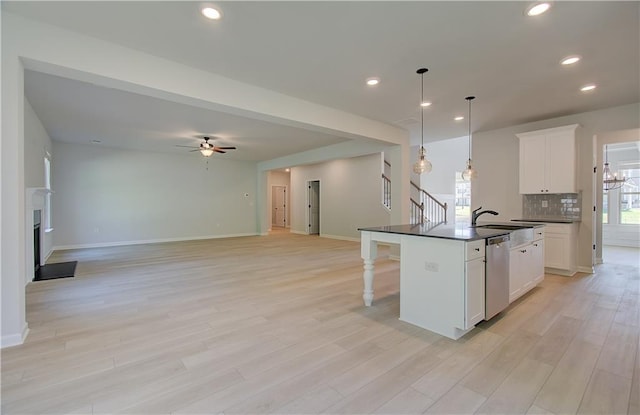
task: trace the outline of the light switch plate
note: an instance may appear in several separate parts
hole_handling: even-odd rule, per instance
[[[543,208],[547,208],[548,206],[548,202],[547,200],[543,200],[542,202],[542,206]]]

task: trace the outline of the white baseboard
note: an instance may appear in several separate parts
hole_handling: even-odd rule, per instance
[[[143,240],[129,241],[109,242],[89,244],[66,245],[56,246],[53,247],[53,251],[75,249],[96,248],[133,245],[146,244],[187,241],[197,240],[216,239],[236,237],[258,236],[258,233],[241,233],[239,234],[217,235],[212,235],[192,237],[170,238]]]
[[[29,332],[29,329],[27,323],[25,323],[23,328],[22,333],[20,333],[4,336],[0,340],[0,348],[3,348],[15,346],[23,344]]]
[[[603,259],[601,258],[596,258],[595,260],[595,264],[598,265],[603,264]]]
[[[553,268],[545,267],[545,273],[546,273],[563,276],[574,276],[577,271],[568,270]]]
[[[594,269],[593,267],[579,266],[578,265],[577,271],[583,273],[592,274],[594,273]]]
[[[332,239],[349,241],[354,242],[360,242],[360,238],[349,237],[337,235],[334,235],[322,234],[321,237]]]
[[[291,232],[289,233],[304,235],[308,235],[308,233],[302,231],[294,230],[293,229],[289,231]]]

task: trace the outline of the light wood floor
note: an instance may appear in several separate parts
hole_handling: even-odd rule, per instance
[[[570,278],[548,275],[543,283],[492,321],[484,323],[457,342],[399,321],[399,263],[388,260],[377,260],[374,305],[363,307],[359,243],[280,233],[268,236],[67,251],[55,254],[51,261],[78,260],[77,278],[33,283],[27,287],[27,316],[31,332],[24,345],[2,350],[2,414],[30,413],[214,413],[237,414],[260,413],[458,413],[607,414],[640,412],[640,359],[638,355],[640,320],[640,279],[638,267],[604,264],[592,275],[580,274]]]

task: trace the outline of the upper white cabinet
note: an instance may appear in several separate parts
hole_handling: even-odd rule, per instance
[[[520,142],[519,151],[519,186],[521,194],[560,193],[577,193],[576,176],[576,132],[579,124],[565,126],[517,134]]]

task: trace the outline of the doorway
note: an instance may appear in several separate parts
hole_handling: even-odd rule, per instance
[[[287,216],[286,211],[286,186],[272,186],[272,227],[286,227]]]
[[[596,229],[600,228],[600,239],[595,242],[601,244],[601,250],[596,253],[595,264],[604,262],[614,264],[640,266],[640,144],[637,140],[639,129],[627,131],[615,132],[599,138],[596,148],[598,158],[597,163],[598,176],[595,180],[600,189],[596,189],[599,196],[596,205],[601,208],[596,216]],[[603,191],[603,183],[602,170],[603,162],[607,163],[612,176],[623,180],[610,182]]]
[[[319,179],[314,181],[308,181],[308,234],[313,235],[320,235],[320,183]]]

